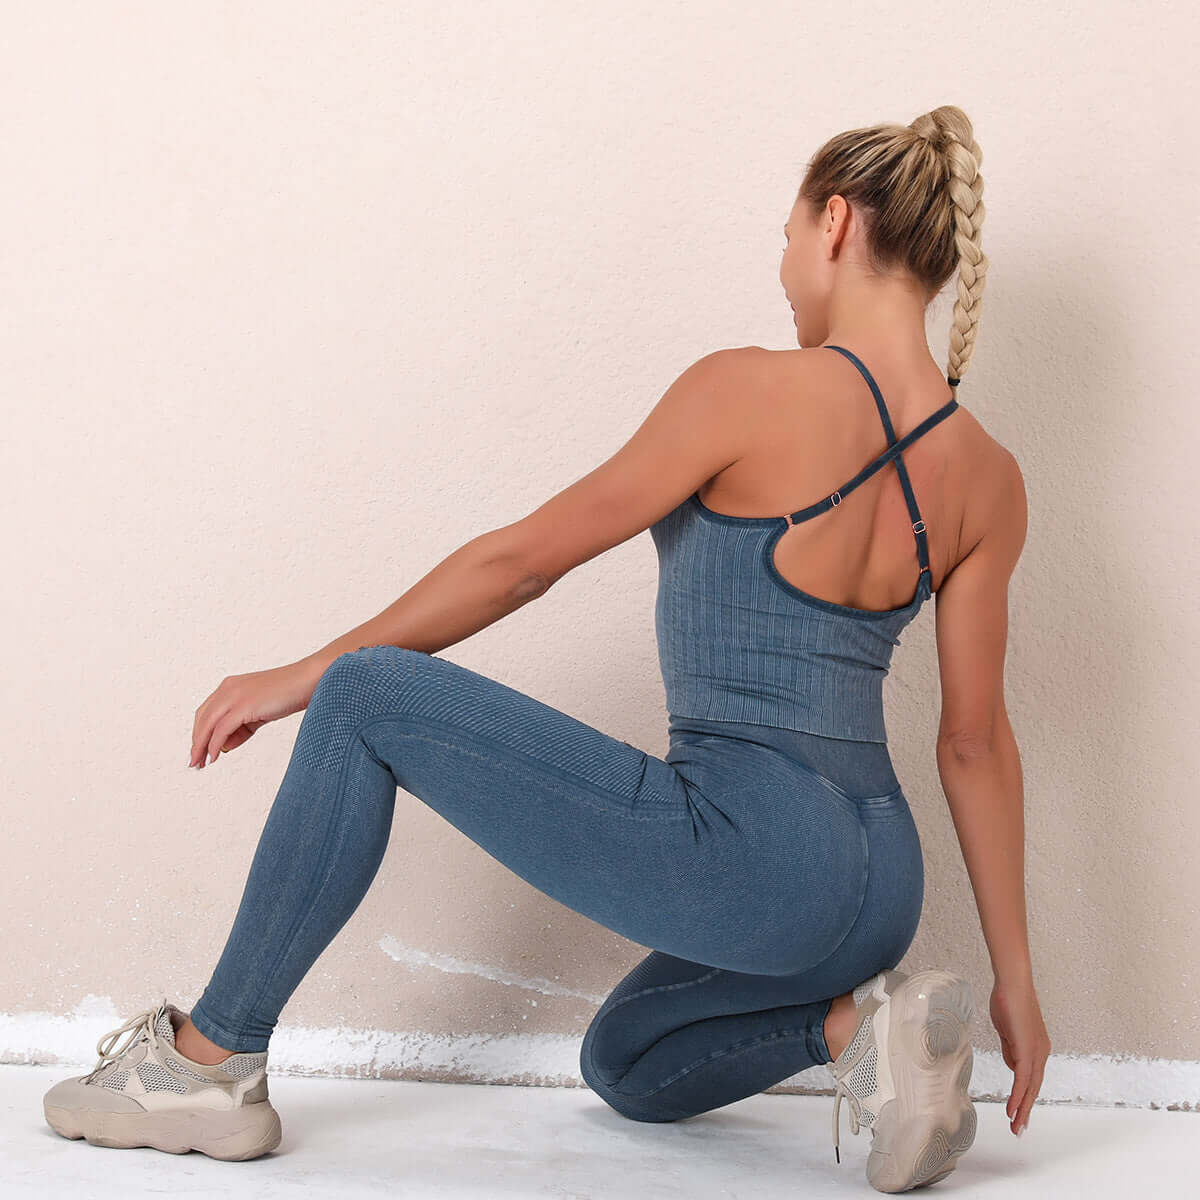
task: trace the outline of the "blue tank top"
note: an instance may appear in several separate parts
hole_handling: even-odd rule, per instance
[[[660,561],[654,625],[669,716],[767,725],[831,737],[887,743],[881,687],[901,632],[917,614],[932,590],[926,532],[901,452],[957,409],[955,398],[898,440],[878,385],[860,359],[844,347],[828,345],[852,361],[871,388],[890,447],[832,495],[787,516],[739,517],[708,510],[696,492],[649,528]],[[850,492],[892,461],[896,465],[913,525],[920,567],[914,599],[902,607],[881,612],[832,603],[800,590],[778,573],[771,554],[786,529],[839,505]]]

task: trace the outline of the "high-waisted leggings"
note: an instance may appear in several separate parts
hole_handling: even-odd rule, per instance
[[[914,937],[922,908],[924,877],[918,832],[884,744],[829,738],[765,726],[671,717],[668,755],[653,756],[498,681],[436,655],[383,644],[340,655],[323,673],[302,719],[288,766],[263,829],[228,941],[191,1018],[202,1034],[231,1051],[265,1050],[282,1009],[312,965],[353,914],[374,879],[388,843],[398,787],[429,806],[506,867],[549,896],[651,951],[599,1007],[581,1041],[581,1078],[612,1108],[633,1120],[672,1121],[726,1105],[832,1059],[822,1027],[833,1000],[879,970],[897,965]]]

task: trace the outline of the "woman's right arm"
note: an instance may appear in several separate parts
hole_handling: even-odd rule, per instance
[[[1032,979],[1024,881],[1024,804],[1022,770],[1017,746],[1006,712],[997,713],[989,741],[939,743],[937,755],[939,773],[976,901],[995,979],[1013,983]]]
[[[1003,675],[1008,629],[1008,584],[1025,542],[1027,515],[1025,489],[1017,461],[1005,450],[1005,471],[995,491],[996,500],[984,535],[948,575],[936,594],[936,631],[943,702],[936,749],[939,773],[978,908],[994,975],[991,1014],[1001,1039],[1005,1060],[1016,1076],[1008,1107],[1013,1133],[1021,1133],[1039,1089],[1050,1046],[1034,988],[1027,924],[1024,872],[1024,797],[1020,756],[1005,704]]]
[[[1031,974],[1025,914],[1023,791],[1019,754],[1006,709],[1003,678],[1008,631],[1008,584],[1024,544],[1027,522],[1024,486],[1016,460],[1004,450],[1004,473],[987,489],[992,498],[981,538],[943,581],[936,594],[935,624],[941,688],[941,713],[937,742],[937,765],[980,912],[981,922],[996,978],[1015,979]]]

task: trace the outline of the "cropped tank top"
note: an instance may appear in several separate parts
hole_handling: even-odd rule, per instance
[[[649,528],[660,563],[654,622],[669,715],[768,725],[837,738],[887,743],[881,687],[900,635],[932,592],[926,532],[901,452],[956,410],[955,398],[898,440],[878,385],[860,359],[848,349],[830,345],[856,365],[872,390],[889,448],[830,496],[786,516],[740,517],[708,510],[695,492]],[[796,588],[775,567],[772,551],[787,528],[838,506],[850,492],[894,461],[912,520],[920,566],[914,598],[904,607],[879,611],[832,603]]]

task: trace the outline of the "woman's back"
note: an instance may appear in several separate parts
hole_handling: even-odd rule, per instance
[[[962,553],[963,532],[974,522],[970,472],[982,473],[980,439],[972,446],[953,427],[960,410],[954,397],[904,401],[894,414],[870,368],[850,349],[830,344],[815,350],[777,354],[754,347],[738,352],[739,372],[730,378],[745,425],[738,458],[650,527],[660,560],[655,629],[670,716],[735,721],[865,742],[886,742],[882,685],[902,633]],[[867,393],[869,414],[857,406],[845,379],[828,370],[829,357],[850,364],[859,389]],[[715,492],[736,472],[742,508],[716,507]],[[915,479],[907,459],[947,429],[949,443],[921,456]],[[938,511],[936,563],[928,526]]]
[[[869,385],[851,361],[828,346],[786,351],[757,350],[744,409],[752,450],[708,481],[697,493],[707,510],[744,518],[790,513],[831,495],[889,446]],[[913,597],[919,570],[917,548],[899,472],[890,461],[832,508],[788,529],[774,549],[775,568],[794,587],[834,604],[881,612],[907,605]],[[955,565],[980,541],[996,511],[1007,453],[960,403],[950,415],[903,450],[902,456],[924,523],[928,541],[932,592],[936,593]],[[897,437],[903,437],[954,398],[932,358],[921,378],[905,378],[873,363],[869,355],[860,356],[880,390]]]

